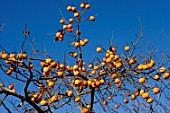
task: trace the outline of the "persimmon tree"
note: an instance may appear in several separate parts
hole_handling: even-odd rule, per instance
[[[55,34],[54,42],[59,43],[71,37],[74,40],[69,43],[74,49],[74,51],[65,52],[64,55],[72,57],[72,61],[67,62],[65,58],[64,61],[55,60],[52,56],[48,56],[46,49],[41,56],[39,50],[35,50],[34,44],[31,38],[29,38],[30,32],[26,28],[24,31],[24,40],[19,51],[10,52],[1,47],[0,60],[0,68],[4,75],[2,76],[8,76],[15,80],[12,82],[5,80],[1,80],[0,84],[1,104],[8,112],[12,112],[12,109],[6,104],[12,104],[15,110],[21,110],[25,112],[36,112],[40,113],[47,112],[55,112],[59,109],[62,109],[68,112],[74,111],[74,109],[78,109],[83,113],[90,113],[102,111],[103,112],[117,112],[121,111],[132,112],[170,112],[170,90],[169,92],[170,86],[170,71],[168,67],[169,57],[165,52],[159,52],[163,55],[159,58],[157,55],[158,51],[156,51],[152,48],[147,50],[147,53],[143,53],[139,50],[138,45],[143,35],[143,28],[141,22],[139,34],[135,34],[137,40],[129,42],[129,44],[124,47],[124,51],[116,52],[119,50],[115,45],[109,44],[108,48],[103,48],[102,44],[96,48],[96,57],[91,58],[89,62],[85,62],[83,55],[87,50],[82,51],[83,46],[88,46],[89,39],[84,37],[81,24],[83,22],[91,22],[95,21],[96,16],[90,15],[84,18],[84,13],[91,8],[89,3],[81,2],[80,7],[70,6],[66,7],[68,13],[72,13],[73,17],[62,17],[59,22],[62,26]],[[15,86],[16,82],[21,82],[24,87],[23,89],[17,89]],[[32,46],[29,49],[24,46],[29,39]],[[7,99],[11,96],[16,98],[10,101]],[[14,103],[15,99],[20,100]],[[10,82],[10,84],[6,84],[6,82]]]

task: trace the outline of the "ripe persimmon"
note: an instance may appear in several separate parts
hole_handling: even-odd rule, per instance
[[[17,56],[18,59],[22,59],[22,57],[23,57],[21,53],[18,53]]]
[[[11,53],[10,56],[10,58],[16,58],[16,54],[15,53]]]
[[[72,24],[68,24],[67,27],[67,29],[71,29],[72,28]]]
[[[120,62],[116,62],[115,66],[118,68],[122,67],[122,63]]]
[[[104,84],[105,80],[103,79],[101,79],[99,80],[101,85]]]
[[[87,45],[88,42],[88,39],[86,38],[85,37],[84,41]]]
[[[105,66],[105,62],[101,62],[100,65],[100,66],[104,67]]]
[[[117,104],[115,104],[115,108],[118,109],[119,107],[119,105]]]
[[[80,43],[79,42],[75,42],[74,45],[75,47],[79,47],[80,45]]]
[[[87,80],[83,80],[82,83],[83,86],[86,86],[88,84]]]
[[[116,50],[116,47],[112,46],[114,47],[111,47],[111,50],[114,52],[116,52],[117,48]]]
[[[142,98],[145,99],[149,97],[149,93],[148,92],[144,92],[142,95]]]
[[[64,24],[65,20],[66,19],[61,18],[63,19],[60,19],[60,24]]]
[[[67,71],[71,72],[73,69],[73,67],[71,66],[66,66]]]
[[[73,92],[70,90],[68,90],[67,94],[69,97],[73,96]]]
[[[124,99],[124,103],[126,104],[130,101],[128,99]]]
[[[75,12],[74,15],[74,17],[79,17],[79,12]]]
[[[58,71],[57,74],[58,77],[62,77],[64,74],[64,72],[62,71]]]
[[[27,53],[24,51],[23,55],[22,53],[23,59],[25,59],[27,58]]]
[[[63,25],[63,30],[66,30],[67,29],[67,25]]]
[[[15,94],[17,92],[15,91],[17,90],[13,89],[10,91]]]
[[[76,7],[71,7],[71,11],[75,12],[76,11]]]
[[[144,90],[140,90],[140,95],[142,95],[145,91]]]
[[[150,68],[151,67],[147,64],[143,64],[142,66],[143,70],[146,70]]]
[[[48,67],[43,67],[43,72],[46,73],[51,69]]]
[[[142,70],[143,69],[143,65],[141,64],[139,64],[137,68],[139,69],[137,70]]]
[[[94,70],[98,70],[99,68],[99,66],[98,65],[94,65]]]
[[[77,70],[79,67],[76,63],[73,67],[73,70]]]
[[[10,75],[12,73],[12,69],[7,69],[6,72],[7,75]]]
[[[154,94],[156,94],[160,92],[160,88],[156,87],[154,87],[153,90]]]
[[[76,85],[80,85],[81,84],[81,80],[77,79],[74,81],[75,86]]]
[[[130,96],[131,95],[130,92],[126,92],[126,96]]]
[[[73,72],[74,76],[78,76],[80,73],[78,70],[74,70],[74,74]]]
[[[88,3],[86,3],[85,6],[86,9],[89,9],[90,8],[90,4]]]
[[[92,75],[96,74],[96,70],[92,70],[91,73]]]
[[[108,100],[112,100],[112,97],[110,96],[108,96]]]
[[[58,101],[58,99],[57,95],[54,94],[50,99],[50,103],[51,101],[52,103]]]
[[[99,87],[101,84],[99,80],[98,79],[95,83],[96,87]]]
[[[10,84],[8,88],[11,90],[14,89],[14,84]]]
[[[77,97],[76,96],[74,100],[76,101],[74,102],[80,102],[80,97],[78,96]]]
[[[114,60],[118,60],[119,58],[118,54],[117,56],[116,54],[114,57]]]
[[[81,8],[85,8],[85,3],[83,1],[80,5]]]
[[[126,45],[128,46],[125,46],[124,50],[125,48],[125,51],[129,51],[130,50],[130,46]]]
[[[28,65],[28,69],[33,69],[33,67],[34,67],[32,63],[29,63]]]
[[[109,57],[107,58],[106,59],[106,63],[110,63],[112,60],[113,59]]]
[[[59,67],[60,69],[64,70],[65,69],[65,65],[61,63],[60,62]]]
[[[161,74],[162,73],[166,72],[166,68],[165,67],[161,67],[159,70]]]
[[[164,79],[166,79],[170,77],[170,73],[169,72],[165,72],[163,76]]]
[[[1,57],[4,59],[7,59],[8,58],[8,54],[6,53],[2,53]]]
[[[153,98],[151,97],[150,96],[147,100],[148,103],[152,103],[153,102]]]
[[[94,21],[95,20],[95,16],[90,16],[89,19],[90,21]]]
[[[73,30],[73,28],[71,28],[66,30],[69,32],[72,32]]]
[[[96,49],[96,50],[98,53],[102,51],[102,47],[100,46],[99,45]]]
[[[82,111],[84,113],[88,113],[89,110],[87,108],[83,108]]]
[[[154,78],[155,80],[159,80],[160,79],[160,75],[156,74],[155,73]]]
[[[103,102],[103,105],[107,105],[108,103],[105,99]]]
[[[129,60],[129,64],[131,64],[131,65],[135,63],[136,63],[136,58],[133,58]]]
[[[118,79],[117,77],[115,80],[115,83],[119,83],[120,81],[119,77]]]
[[[145,78],[141,77],[140,79],[139,77],[139,82],[142,83],[146,82],[145,81]]]
[[[135,94],[134,96],[133,94],[131,97],[132,100],[135,100],[136,98]]]
[[[41,106],[46,106],[48,104],[47,100],[41,100],[40,103]]]
[[[86,44],[85,41],[81,40],[80,41],[80,45],[83,46]]]
[[[68,11],[71,11],[72,9],[71,5],[70,7],[69,5],[67,8]]]
[[[46,65],[46,62],[45,61],[41,61],[40,65],[43,67],[47,66]]]
[[[52,60],[51,58],[48,58],[44,61],[48,64],[50,64]]]
[[[93,82],[92,80],[88,80],[87,82],[88,86],[91,86]]]
[[[50,64],[50,68],[51,67],[53,68],[57,66],[57,63],[54,61],[53,60]]]
[[[69,20],[70,23],[73,23],[74,21],[73,17],[72,19],[71,17]]]
[[[93,67],[92,63],[89,63],[88,66],[90,69]]]
[[[49,81],[48,84],[49,87],[54,87],[55,83],[54,81]]]
[[[77,52],[73,52],[73,55],[72,55],[75,59],[78,55],[78,53]]]

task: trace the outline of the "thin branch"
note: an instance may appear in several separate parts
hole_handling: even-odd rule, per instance
[[[5,23],[3,23],[0,27],[0,31],[1,33],[5,25]]]
[[[3,106],[8,112],[8,113],[12,113],[8,107],[6,106],[4,102],[1,102],[1,103]]]

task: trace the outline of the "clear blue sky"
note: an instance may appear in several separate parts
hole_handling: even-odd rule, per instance
[[[86,13],[87,16],[93,15],[97,15],[94,22],[87,21],[82,24],[82,28],[83,36],[89,38],[90,41],[88,47],[84,47],[84,51],[89,51],[83,56],[90,60],[91,60],[95,53],[95,49],[98,45],[102,45],[104,47],[108,47],[108,42],[112,36],[112,32],[114,32],[114,37],[113,42],[118,48],[118,50],[122,50],[127,43],[130,44],[130,41],[134,41],[135,39],[134,31],[138,33],[139,31],[139,17],[143,24],[144,30],[143,29],[144,34],[141,43],[142,50],[146,49],[147,41],[150,45],[152,44],[159,50],[163,50],[170,47],[169,45],[170,39],[169,35],[170,35],[170,0],[106,0],[108,1],[100,0],[90,0],[91,7]],[[54,58],[62,58],[63,54],[60,54],[65,50],[68,52],[69,37],[66,37],[64,42],[58,43],[54,43],[53,40],[54,36],[49,36],[46,34],[55,33],[59,29],[61,29],[61,25],[59,25],[59,19],[62,17],[59,11],[60,8],[67,19],[72,15],[67,15],[66,6],[63,1],[67,2],[68,6],[73,4],[79,7],[80,0],[0,0],[0,24],[5,23],[4,29],[0,34],[0,45],[6,49],[10,51],[19,50],[23,37],[22,31],[24,30],[24,25],[26,24],[31,33],[31,37],[35,39],[36,49],[43,50],[45,43],[47,52]]]

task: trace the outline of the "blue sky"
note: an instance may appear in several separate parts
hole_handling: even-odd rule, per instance
[[[90,3],[92,7],[87,11],[86,15],[97,15],[95,22],[84,22],[83,27],[84,32],[85,36],[89,37],[89,39],[94,41],[90,44],[96,45],[104,42],[107,43],[111,36],[114,30],[114,40],[117,44],[121,42],[128,42],[135,39],[135,37],[133,33],[134,31],[139,32],[139,23],[138,19],[140,18],[143,24],[144,28],[144,42],[149,41],[147,42],[153,43],[158,46],[158,48],[162,47],[167,41],[167,36],[169,35],[170,17],[169,13],[170,9],[169,4],[170,4],[168,0],[163,0],[160,2],[157,0],[122,0],[116,1],[118,0],[112,0],[105,2],[101,1],[103,0],[93,1],[91,0]],[[53,37],[48,37],[46,33],[53,33],[60,29],[61,27],[58,22],[61,17],[59,10],[60,8],[65,16],[66,14],[66,7],[63,2],[65,0],[56,0],[44,1],[36,0],[38,1],[29,0],[31,1],[19,0],[13,1],[5,0],[1,0],[0,15],[0,23],[4,23],[6,24],[1,36],[0,44],[10,48],[19,46],[23,38],[22,31],[24,28],[24,24],[27,24],[27,28],[31,31],[31,35],[35,40],[37,48],[41,48],[44,44],[49,45],[55,47],[59,44],[53,43]],[[73,0],[68,0],[64,2],[66,2],[70,5],[73,3],[78,6],[80,2]],[[159,40],[160,44],[157,44]],[[8,41],[8,44],[4,43]],[[162,28],[164,32],[160,29]]]
[[[86,51],[84,57],[90,61],[95,53],[95,48],[99,45],[105,48],[107,48],[109,44],[108,43],[112,36],[113,31],[114,33],[113,43],[118,49],[119,54],[126,44],[130,44],[130,41],[134,41],[136,38],[133,32],[139,33],[139,17],[144,27],[143,33],[144,32],[143,38],[140,43],[140,46],[143,51],[146,49],[146,44],[154,45],[157,50],[163,50],[170,47],[169,45],[170,39],[170,13],[169,15],[170,7],[170,0],[109,0],[105,1],[101,0],[90,0],[91,7],[84,16],[96,15],[96,19],[94,22],[86,21],[82,23],[82,30],[83,36],[89,38],[89,45],[82,50]],[[22,32],[24,29],[24,25],[26,24],[31,33],[31,37],[35,39],[35,48],[43,51],[45,45],[48,54],[54,58],[62,59],[63,55],[62,53],[65,49],[68,52],[70,48],[68,39],[71,37],[66,37],[64,41],[60,43],[58,42],[54,43],[53,40],[54,36],[49,36],[46,34],[55,33],[59,29],[61,29],[61,25],[59,23],[60,18],[62,17],[59,11],[60,8],[67,19],[72,15],[67,13],[66,8],[66,4],[62,1],[65,1],[69,5],[75,4],[74,5],[79,7],[80,0],[30,0],[14,0],[16,1],[8,0],[0,0],[0,24],[5,23],[4,29],[0,34],[0,45],[11,52],[15,50],[19,50],[21,44],[24,36]]]

